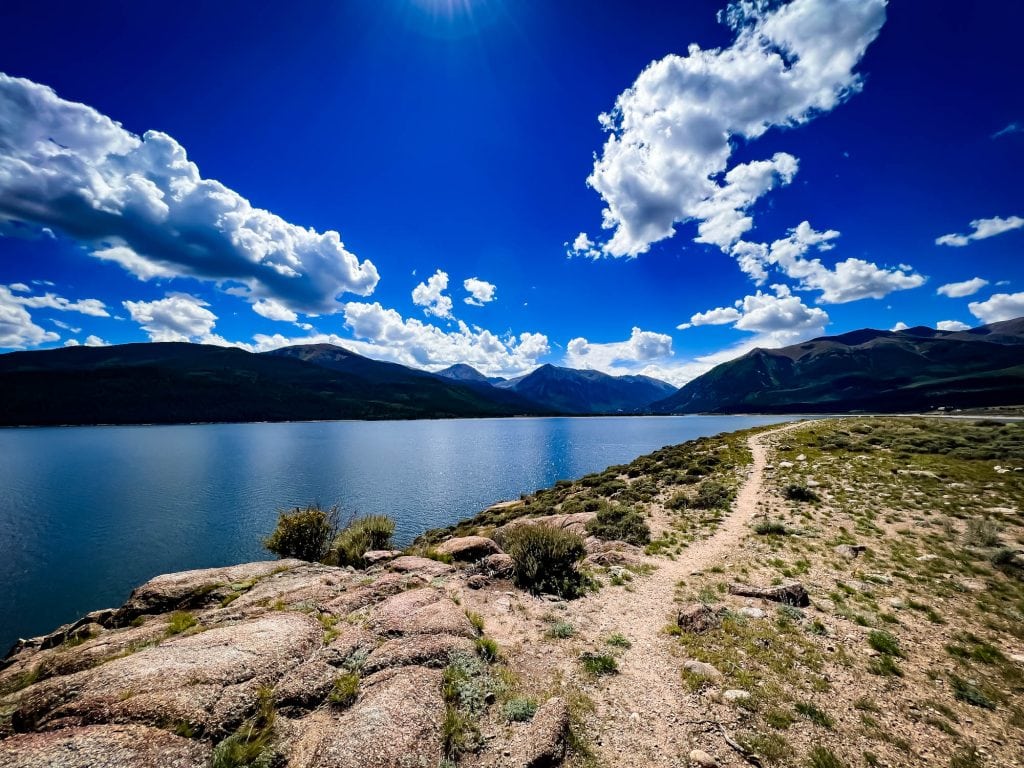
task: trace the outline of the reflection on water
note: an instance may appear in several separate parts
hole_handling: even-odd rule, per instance
[[[427,528],[450,524],[498,501],[628,460],[663,446],[706,435],[785,420],[781,417],[690,416],[686,417],[563,418],[59,428],[0,431],[0,632],[0,654],[16,637],[39,634],[93,609],[120,604],[132,587],[159,573],[266,558],[259,539],[273,528],[279,508],[317,501],[327,505],[339,503],[345,513],[388,514],[397,521],[396,539],[403,545]]]

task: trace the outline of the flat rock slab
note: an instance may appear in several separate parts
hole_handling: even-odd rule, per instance
[[[404,592],[386,599],[375,608],[371,621],[378,632],[388,635],[401,634],[445,634],[473,638],[476,634],[463,609],[459,608],[447,595],[433,588],[422,588]]]
[[[172,639],[91,669],[37,683],[24,691],[11,718],[16,731],[105,723],[165,724],[169,721],[188,723],[191,727],[212,733],[230,731],[254,706],[260,686],[272,685],[294,667],[308,658],[322,645],[323,629],[317,620],[296,612],[271,612],[260,618],[235,625],[222,626],[188,636]]]
[[[585,536],[587,524],[596,517],[596,513],[590,512],[579,512],[581,513],[551,515],[528,518],[519,518],[504,525],[499,530],[503,532],[519,525],[545,525],[565,530]]]
[[[0,742],[0,764],[8,768],[200,768],[208,765],[211,757],[210,747],[198,741],[183,738],[161,729],[135,725],[99,725],[48,732],[18,735]]]
[[[474,643],[467,638],[441,634],[439,635],[424,635],[399,638],[385,642],[370,654],[363,667],[363,672],[369,674],[390,668],[415,665],[442,667],[448,663],[452,655],[459,652],[471,655],[474,653]]]
[[[447,576],[455,573],[455,568],[445,563],[427,558],[412,556],[402,556],[391,561],[387,567],[394,572],[420,575],[429,579]]]
[[[351,709],[341,713],[315,714],[309,724],[301,720],[297,725],[302,733],[289,762],[290,768],[406,768],[410,766],[437,766],[441,759],[441,727],[445,709],[441,691],[441,671],[418,667],[408,667],[371,676],[364,680],[359,698]]]

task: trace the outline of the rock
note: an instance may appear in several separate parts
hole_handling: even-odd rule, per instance
[[[472,641],[464,637],[440,634],[405,637],[387,641],[370,653],[362,669],[363,673],[368,674],[395,667],[418,665],[424,666],[441,667],[446,666],[452,654],[461,652],[473,655],[475,646]]]
[[[855,545],[843,544],[834,547],[834,551],[841,556],[850,560],[855,559],[866,550],[866,545]]]
[[[757,587],[749,585],[734,583],[729,586],[729,593],[742,596],[754,597],[799,607],[807,607],[810,603],[809,596],[803,585],[797,582],[787,584],[765,587]]]
[[[762,619],[766,617],[766,612],[760,608],[748,606],[743,606],[738,611],[739,614],[752,619]]]
[[[703,768],[718,768],[718,762],[709,754],[699,749],[695,749],[690,751],[688,758],[691,764]]]
[[[95,725],[86,727],[67,728],[59,731],[17,735],[0,742],[0,763],[7,768],[200,768],[208,765],[211,758],[211,748],[202,742],[177,736],[166,730],[136,725]]]
[[[273,684],[292,668],[309,658],[322,642],[323,630],[317,619],[295,612],[271,612],[257,619],[173,639],[108,662],[95,668],[40,682],[23,691],[11,720],[16,731],[104,723],[133,723],[157,725],[180,721],[211,734],[224,733],[236,726],[255,705],[260,687]]]
[[[734,703],[747,701],[751,698],[751,694],[745,690],[735,689],[725,690],[722,697],[727,701]]]
[[[681,608],[677,616],[677,625],[685,631],[693,633],[702,633],[720,625],[720,613],[718,609],[702,603],[693,603]]]
[[[402,555],[402,550],[370,550],[363,554],[363,561],[369,566],[378,564],[393,560]]]
[[[683,665],[683,670],[689,674],[704,678],[711,680],[719,680],[723,675],[713,665],[695,660],[686,660]]]
[[[1010,654],[1009,659],[1015,663],[1020,665],[1024,665],[1024,654]]]
[[[482,572],[496,579],[510,579],[514,576],[515,570],[515,564],[513,559],[509,555],[502,553],[497,553],[486,556],[480,561],[479,566]]]
[[[354,575],[342,568],[301,562],[298,566],[263,578],[235,598],[229,605],[232,612],[246,613],[263,612],[267,604],[276,604],[288,607],[303,605],[321,607],[331,601],[339,592],[347,589],[354,581]]]
[[[338,670],[319,657],[301,664],[285,674],[275,687],[273,693],[275,706],[286,709],[312,709],[324,700],[330,692],[339,674]]]
[[[550,515],[528,518],[520,518],[512,521],[499,528],[499,531],[506,531],[518,525],[546,525],[570,531],[585,536],[587,524],[596,517],[596,513],[590,512],[583,512],[579,513]]]
[[[409,667],[380,673],[363,680],[359,699],[352,708],[340,713],[329,711],[316,714],[313,723],[308,724],[289,764],[294,768],[404,768],[408,766],[437,766],[441,759],[441,726],[444,710],[444,701],[441,695],[441,672],[420,667]]]
[[[455,568],[448,564],[438,561],[416,556],[402,556],[393,560],[388,564],[388,568],[393,571],[399,573],[420,575],[430,579],[451,575],[455,572]]]
[[[565,756],[567,738],[570,724],[568,706],[562,698],[554,697],[545,702],[526,726],[516,731],[509,745],[505,759],[499,764],[505,768],[547,768],[560,765]]]
[[[451,556],[455,561],[475,562],[489,555],[502,553],[500,547],[491,539],[480,536],[467,536],[448,539],[434,548],[439,554]]]
[[[401,593],[388,598],[375,607],[371,621],[379,633],[390,635],[399,634],[446,634],[472,638],[477,636],[465,613],[449,597],[438,590],[430,588],[422,588]]]
[[[796,457],[796,461],[800,462],[804,462],[808,459],[807,458],[805,454],[801,453]]]
[[[340,634],[325,648],[318,655],[327,663],[333,666],[340,666],[344,664],[358,651],[368,654],[377,646],[377,639],[372,633],[361,627],[355,626],[342,627]]]
[[[467,579],[467,587],[474,590],[486,587],[490,582],[490,578],[482,574],[474,574]]]
[[[260,579],[279,571],[285,571],[305,564],[302,560],[286,560],[264,561],[229,567],[195,570],[157,576],[134,590],[126,602],[110,620],[115,626],[124,626],[140,615],[165,612],[219,603],[230,589],[230,585]]]
[[[934,554],[927,554],[919,556],[914,559],[919,562],[930,562],[938,559],[938,556]]]
[[[789,461],[780,461],[778,465],[779,469],[786,469],[794,467],[794,463]]]

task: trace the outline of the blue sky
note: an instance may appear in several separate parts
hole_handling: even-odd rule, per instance
[[[955,328],[1024,315],[1024,103],[1018,40],[1024,5],[923,0],[794,0],[790,2],[602,2],[580,0],[351,0],[287,4],[178,3],[173,8],[124,3],[6,3],[0,49],[0,348],[46,348],[72,344],[173,340],[236,344],[257,350],[306,341],[333,341],[370,356],[433,369],[464,361],[490,374],[514,375],[548,361],[618,373],[647,372],[677,384],[754,346],[777,346],[824,333],[907,324]]]

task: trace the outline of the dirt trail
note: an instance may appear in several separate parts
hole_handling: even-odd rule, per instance
[[[665,558],[651,559],[658,567],[651,575],[634,580],[635,590],[604,590],[598,595],[575,602],[569,612],[573,625],[597,648],[610,633],[620,632],[631,640],[632,646],[619,657],[620,674],[602,680],[592,697],[596,706],[595,719],[600,729],[595,738],[595,750],[602,766],[615,766],[623,768],[685,765],[689,749],[700,744],[693,742],[686,721],[700,718],[699,711],[689,711],[681,680],[677,644],[661,630],[672,621],[676,583],[729,559],[730,554],[741,548],[750,523],[767,499],[762,484],[768,455],[767,438],[798,426],[800,422],[752,436],[748,442],[754,459],[730,512],[711,537],[690,545],[675,561]]]

